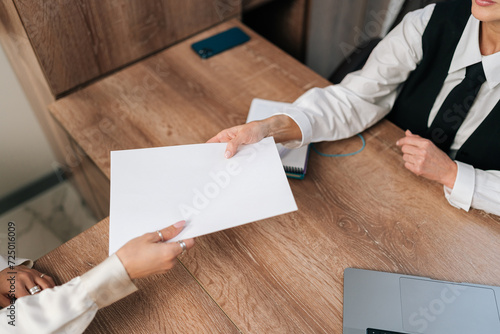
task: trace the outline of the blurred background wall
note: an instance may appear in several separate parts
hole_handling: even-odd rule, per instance
[[[53,173],[55,158],[23,91],[8,61],[2,48],[0,47],[0,162],[0,198],[4,197],[18,189],[35,181],[49,173]]]

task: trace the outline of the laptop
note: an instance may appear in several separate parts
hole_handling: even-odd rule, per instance
[[[488,334],[500,334],[500,320],[499,303],[500,287],[440,281],[427,278],[366,270],[347,268],[344,273],[343,334],[414,334],[418,333],[433,334]]]

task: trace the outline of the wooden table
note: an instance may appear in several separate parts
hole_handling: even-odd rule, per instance
[[[198,238],[196,247],[181,258],[179,265],[169,273],[138,282],[139,292],[99,312],[88,331],[92,333],[149,333],[164,332],[179,333],[342,333],[343,269],[352,267],[426,276],[438,279],[485,284],[500,285],[500,218],[474,209],[468,213],[451,207],[444,198],[442,186],[414,175],[403,167],[402,155],[394,142],[404,134],[402,130],[385,120],[364,132],[367,144],[364,152],[351,157],[327,158],[311,153],[306,179],[289,181],[299,209],[293,213],[238,227]],[[244,122],[253,97],[291,102],[311,87],[329,85],[326,81],[234,20],[214,28],[117,73],[59,101],[51,107],[53,114],[109,178],[110,166],[109,150],[196,143],[203,142],[223,128]],[[108,221],[104,220],[38,261],[36,267],[64,282],[88,270],[106,257],[108,246]],[[208,60],[202,60],[190,50],[190,43],[235,25],[244,28],[253,38],[250,42]],[[338,142],[318,144],[319,149],[330,154],[356,151],[361,145],[358,137]]]

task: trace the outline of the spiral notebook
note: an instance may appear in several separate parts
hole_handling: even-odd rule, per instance
[[[299,179],[304,179],[306,172],[309,153],[309,145],[294,149],[289,149],[280,144],[276,144],[280,155],[281,160],[285,170],[287,177]],[[255,98],[252,101],[247,119],[247,123],[252,121],[261,120],[270,117],[275,114],[281,112],[286,107],[292,105],[289,103],[279,102]]]

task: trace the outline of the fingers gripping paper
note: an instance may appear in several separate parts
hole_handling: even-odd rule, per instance
[[[145,233],[164,228],[180,220],[186,220],[186,226],[178,236],[170,241],[175,241],[199,236],[244,224],[297,210],[276,146],[272,138],[267,138],[259,143],[240,147],[238,153],[231,159],[224,159],[225,144],[202,144],[119,151],[111,151],[111,189],[109,254],[114,253],[128,241]]]

